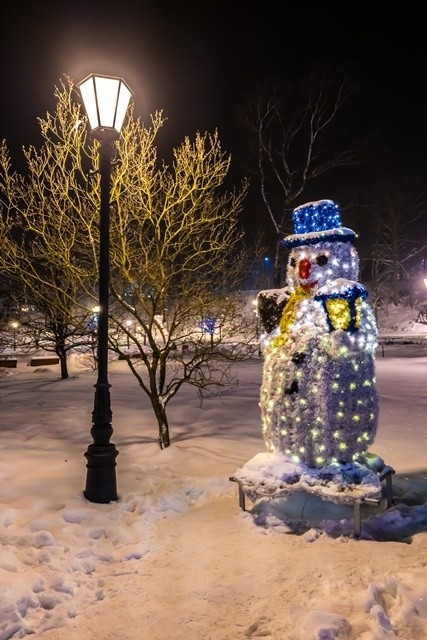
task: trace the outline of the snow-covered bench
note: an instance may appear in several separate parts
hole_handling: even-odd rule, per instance
[[[28,363],[28,366],[43,366],[54,365],[59,364],[59,358],[55,356],[34,356],[36,357],[32,357]]]
[[[427,344],[427,334],[396,333],[384,333],[380,332],[378,336],[378,344],[381,348],[383,358],[385,354],[385,345],[398,344],[404,345],[407,344],[414,344],[418,345]]]
[[[0,356],[0,367],[3,368],[16,368],[17,366],[17,358],[15,358],[7,356]]]
[[[256,456],[228,479],[237,483],[239,507],[246,512],[246,497],[254,504],[263,500],[269,501],[288,497],[292,494],[298,494],[315,496],[322,501],[353,507],[353,528],[355,538],[361,535],[362,515],[362,507],[375,507],[381,512],[391,507],[393,503],[392,477],[395,472],[393,468],[383,463],[382,459],[372,454],[368,456],[370,462],[368,467],[351,463],[342,466],[335,475],[316,469],[312,469],[300,464],[296,465],[281,462],[279,453],[279,464],[277,464],[278,456],[264,453]],[[354,474],[354,481],[343,481],[343,474],[350,477]],[[359,472],[367,474],[361,478]],[[263,475],[266,480],[260,480]]]

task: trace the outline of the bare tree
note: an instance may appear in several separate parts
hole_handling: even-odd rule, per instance
[[[13,169],[6,141],[2,142],[0,149],[0,194],[3,212],[3,227],[10,231],[4,236],[5,250],[0,257],[0,265],[13,283],[17,291],[24,292],[26,299],[41,313],[44,320],[42,324],[38,321],[38,332],[46,348],[55,352],[60,359],[61,377],[68,378],[67,355],[70,349],[77,346],[76,338],[87,340],[84,336],[84,321],[88,314],[82,295],[82,283],[95,283],[93,261],[85,258],[92,248],[92,231],[95,225],[95,212],[87,206],[85,161],[89,166],[90,157],[85,154],[85,129],[81,124],[79,105],[71,101],[70,88],[63,84],[55,92],[57,104],[55,113],[38,119],[43,142],[39,149],[33,146],[22,149],[28,170],[24,176]]]
[[[159,443],[161,449],[170,445],[167,406],[184,384],[194,385],[201,395],[216,393],[236,382],[231,365],[238,359],[248,356],[248,345],[255,336],[253,316],[243,314],[241,288],[248,256],[243,247],[239,221],[247,186],[245,182],[239,190],[225,192],[222,186],[230,168],[230,156],[222,150],[217,132],[196,135],[194,140],[187,138],[173,152],[173,161],[170,166],[158,161],[154,140],[165,120],[160,111],[152,117],[151,128],[144,127],[138,120],[130,119],[122,132],[118,148],[118,162],[112,185],[111,248],[111,325],[117,329],[111,336],[112,348],[126,360],[139,385],[149,398],[158,423]]]
[[[228,192],[223,185],[229,171],[231,159],[222,149],[217,132],[196,135],[193,141],[187,138],[174,151],[170,166],[158,159],[155,139],[166,119],[160,111],[152,116],[150,126],[144,126],[131,112],[116,145],[116,157],[111,177],[110,220],[110,269],[111,275],[110,348],[126,360],[142,391],[148,396],[157,421],[160,448],[170,446],[167,406],[184,384],[193,385],[202,397],[238,383],[231,364],[249,354],[256,331],[252,309],[245,311],[240,291],[248,261],[239,220],[247,190],[247,182]],[[5,143],[0,164],[0,195],[6,216],[12,222],[13,232],[7,235],[11,258],[1,260],[3,268],[32,292],[40,308],[53,310],[51,320],[70,326],[97,302],[97,257],[99,253],[99,141],[86,139],[85,118],[81,113],[74,83],[70,78],[56,90],[57,111],[39,120],[44,142],[39,151],[33,147],[25,151],[29,174],[23,177],[12,170]]]
[[[426,260],[427,242],[425,242],[425,217],[427,210],[427,196],[422,181],[418,180],[391,179],[390,174],[380,185],[381,192],[377,197],[371,214],[373,243],[372,254],[372,283],[376,306],[380,306],[386,299],[390,299],[397,306],[405,293],[409,293],[410,303],[413,304],[413,284],[426,270]]]
[[[274,285],[281,286],[280,253],[280,242],[290,229],[290,211],[299,204],[313,183],[323,175],[344,166],[351,166],[361,161],[362,145],[350,145],[341,136],[340,119],[345,105],[350,97],[358,89],[349,74],[337,68],[325,66],[314,70],[302,92],[291,90],[287,84],[281,92],[276,88],[272,90],[265,89],[260,95],[251,125],[257,141],[257,172],[261,197],[274,230],[276,241]]]

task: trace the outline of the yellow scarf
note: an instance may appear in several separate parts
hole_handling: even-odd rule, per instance
[[[289,336],[289,330],[295,321],[295,315],[297,304],[302,300],[312,297],[311,292],[298,287],[291,295],[282,313],[279,325],[280,330],[280,334],[276,337],[272,343],[273,347],[281,346],[285,344]]]

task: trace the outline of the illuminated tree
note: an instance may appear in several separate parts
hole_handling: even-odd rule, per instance
[[[42,315],[27,316],[27,330],[33,323],[37,335],[41,337],[45,349],[54,351],[60,359],[61,377],[68,378],[67,353],[82,341],[87,342],[84,324],[88,314],[82,295],[82,283],[95,283],[93,260],[86,258],[95,224],[95,213],[88,205],[86,191],[86,171],[81,164],[89,159],[85,154],[85,129],[79,124],[79,107],[71,102],[69,91],[64,85],[54,93],[58,102],[55,113],[38,119],[43,143],[39,149],[33,146],[22,149],[28,170],[24,176],[13,169],[6,141],[2,142],[0,150],[0,190],[3,208],[3,230],[8,226],[9,233],[4,235],[5,249],[0,257],[2,269],[14,284],[17,298],[31,304]]]
[[[184,384],[193,385],[201,395],[220,393],[223,388],[238,383],[231,367],[236,360],[248,356],[250,343],[256,331],[252,309],[245,314],[240,291],[247,263],[239,221],[247,189],[246,181],[236,190],[226,191],[223,184],[229,172],[231,159],[222,149],[217,132],[196,135],[193,141],[187,138],[174,151],[170,165],[157,158],[156,137],[166,120],[160,111],[153,115],[149,126],[144,126],[131,112],[116,146],[116,160],[111,177],[110,256],[110,348],[126,360],[142,391],[147,394],[157,420],[160,448],[170,445],[167,409],[169,403]],[[24,177],[12,171],[5,143],[2,152],[0,189],[5,214],[14,226],[8,236],[11,258],[1,260],[3,267],[33,295],[39,308],[54,310],[54,318],[66,325],[81,327],[85,316],[96,303],[99,199],[99,141],[86,139],[85,119],[77,103],[74,83],[69,79],[56,91],[57,111],[39,120],[44,143],[39,151],[33,147],[24,151],[29,173]]]
[[[112,348],[126,359],[142,390],[148,395],[157,419],[161,449],[170,445],[167,405],[185,383],[195,386],[201,395],[220,392],[223,387],[236,383],[231,366],[236,360],[248,355],[247,345],[255,335],[253,317],[242,312],[242,297],[238,292],[245,274],[246,254],[241,248],[241,234],[238,221],[246,191],[245,183],[240,191],[224,192],[222,186],[230,168],[230,156],[223,152],[217,133],[196,135],[194,142],[188,138],[174,151],[171,166],[158,161],[154,139],[165,121],[161,113],[155,113],[149,129],[131,118],[122,132],[118,153],[119,162],[113,180],[111,230],[111,320],[117,331],[112,336]]]

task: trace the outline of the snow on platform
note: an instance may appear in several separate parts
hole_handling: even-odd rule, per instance
[[[320,468],[312,468],[302,463],[295,462],[289,457],[279,452],[273,453],[264,452],[257,454],[234,473],[231,479],[239,483],[246,496],[253,502],[266,498],[273,499],[286,496],[301,491],[317,496],[324,500],[343,505],[352,505],[356,502],[367,500],[380,500],[382,495],[382,488],[380,474],[385,465],[381,458],[371,454],[366,456],[363,465],[355,462],[347,463],[336,463]]]

